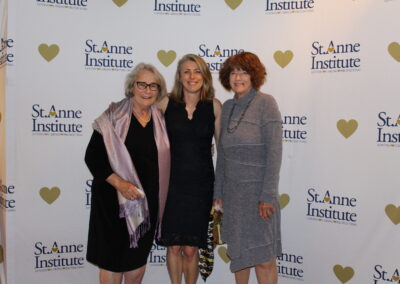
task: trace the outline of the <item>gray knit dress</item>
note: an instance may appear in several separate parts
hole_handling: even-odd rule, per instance
[[[282,153],[282,122],[280,113],[275,100],[272,96],[252,90],[241,99],[230,99],[223,104],[221,122],[221,134],[218,149],[214,198],[222,199],[224,211],[222,223],[222,238],[227,244],[228,249],[227,253],[231,260],[230,270],[234,272],[259,264],[270,261],[281,254],[280,210],[278,200],[278,187]],[[276,211],[269,220],[263,220],[258,215],[258,201],[273,203]]]

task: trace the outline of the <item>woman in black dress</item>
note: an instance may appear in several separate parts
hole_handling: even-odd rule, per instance
[[[128,74],[125,86],[125,92],[126,98],[117,103],[113,103],[93,124],[94,131],[86,151],[85,161],[93,176],[87,255],[87,260],[100,268],[100,284],[120,284],[124,278],[125,284],[141,283],[145,271],[145,267],[158,225],[161,219],[168,187],[169,171],[169,143],[163,118],[160,112],[153,104],[157,98],[165,93],[165,82],[160,73],[151,65],[142,63],[136,66],[134,70]]]
[[[173,90],[169,97],[165,97],[160,101],[159,106],[164,113],[171,146],[171,174],[169,192],[163,222],[162,234],[160,244],[168,247],[167,252],[167,266],[172,284],[181,284],[183,273],[186,284],[195,284],[198,277],[198,248],[206,248],[208,220],[212,203],[214,176],[214,171],[212,157],[212,142],[213,136],[218,140],[221,103],[214,96],[214,91],[211,74],[204,60],[194,54],[187,54],[178,63]]]

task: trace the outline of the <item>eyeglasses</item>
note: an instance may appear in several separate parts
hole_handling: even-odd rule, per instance
[[[248,72],[244,71],[232,71],[231,73],[230,71],[230,76],[235,77],[237,76],[242,77],[249,75]]]
[[[151,91],[157,91],[161,88],[160,87],[157,83],[151,83],[147,84],[146,82],[137,81],[136,84],[136,86],[141,90],[145,90],[148,86]]]

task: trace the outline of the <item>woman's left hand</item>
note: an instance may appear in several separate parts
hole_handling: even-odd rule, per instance
[[[275,209],[273,204],[271,203],[267,203],[260,201],[258,207],[258,214],[263,220],[267,220],[271,217],[274,212],[275,214]]]

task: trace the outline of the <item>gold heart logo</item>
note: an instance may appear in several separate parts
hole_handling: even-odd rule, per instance
[[[128,0],[111,0],[119,7],[123,6]]]
[[[341,265],[338,264],[333,267],[333,270],[336,276],[342,283],[346,283],[348,281],[354,276],[354,272],[353,268],[349,267],[345,267],[344,269]]]
[[[225,3],[233,10],[234,10],[241,4],[243,0],[225,0]]]
[[[400,118],[398,121],[397,119],[397,124],[399,124],[400,126]],[[1,112],[0,114],[0,119],[1,117]]]
[[[172,50],[170,50],[167,52],[163,50],[159,50],[161,51],[158,51],[157,56],[160,62],[166,67],[170,65],[176,58],[176,52]]]
[[[41,43],[38,48],[39,52],[43,58],[49,62],[57,56],[59,52],[59,49],[58,45],[54,44],[53,44],[49,46],[47,44]]]
[[[288,194],[281,194],[279,197],[279,205],[281,210],[286,207],[290,200],[290,198]]]
[[[290,50],[288,50],[284,52],[280,51],[276,51],[273,56],[277,64],[282,68],[286,67],[291,61],[292,60],[294,55],[292,51]]]
[[[333,46],[332,48],[331,46],[329,49],[328,47],[328,52],[331,52],[331,54],[334,50]]]
[[[230,259],[228,255],[227,254],[227,248],[223,246],[220,246],[218,250],[218,254],[220,257],[225,263],[229,263],[230,261]]]
[[[0,244],[0,263],[3,263],[4,261],[4,251],[2,246]]]
[[[50,189],[47,187],[42,187],[39,191],[39,193],[42,199],[49,204],[51,204],[59,197],[60,193],[60,189],[57,187],[53,187]]]
[[[345,138],[349,138],[356,130],[358,127],[358,123],[357,121],[352,119],[352,120],[347,121],[343,119],[342,119],[337,122],[337,127],[339,131]]]
[[[393,275],[392,278],[392,280],[397,281],[399,281],[400,280],[400,276],[397,276]]]
[[[108,51],[108,47],[103,47],[100,49],[104,52],[107,52]]]
[[[385,207],[385,212],[386,214],[392,222],[396,225],[398,225],[400,222],[400,206],[398,207],[392,204],[390,204]]]
[[[393,42],[389,44],[388,49],[389,54],[397,61],[400,62],[400,44],[396,42]]]
[[[56,112],[52,111],[50,111],[49,114],[51,116],[55,116],[56,114]]]
[[[324,201],[327,202],[331,201],[330,197],[324,197]]]

